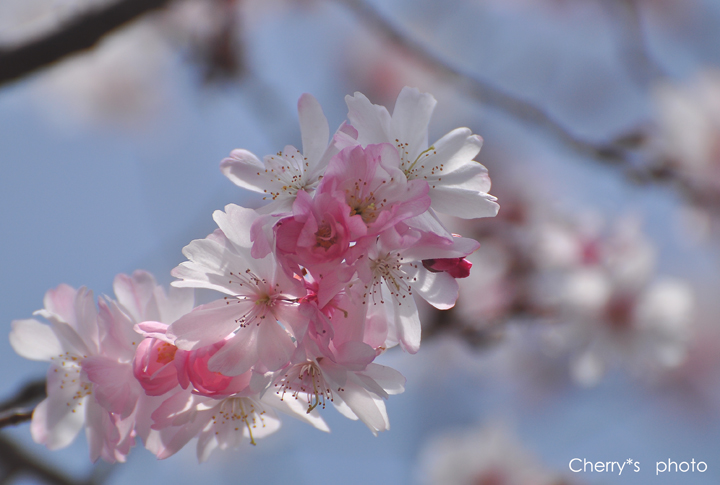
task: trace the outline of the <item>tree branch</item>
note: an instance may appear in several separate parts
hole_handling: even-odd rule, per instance
[[[4,435],[0,434],[0,463],[6,480],[25,474],[33,476],[41,480],[46,483],[58,485],[70,485],[89,484],[94,482],[88,481],[79,482],[74,480],[44,463],[39,459],[24,451],[12,441]]]
[[[20,424],[32,420],[33,409],[25,409],[19,408],[17,409],[13,409],[6,411],[0,413],[0,428]]]
[[[385,18],[364,0],[335,0],[347,7],[361,22],[384,37],[410,57],[430,71],[451,83],[461,92],[484,105],[509,115],[534,128],[538,128],[578,154],[622,170],[626,179],[634,183],[646,184],[650,182],[670,185],[692,203],[703,207],[715,213],[720,213],[720,193],[706,188],[657,160],[645,160],[639,163],[638,152],[646,145],[647,139],[643,130],[631,131],[601,143],[583,139],[570,131],[546,111],[530,102],[505,92],[491,84],[453,66],[407,35]],[[627,34],[626,42],[634,45],[631,55],[642,59],[644,76],[656,77],[662,75],[661,70],[653,61],[646,49],[644,42],[640,16],[637,6],[630,0],[615,0],[625,16],[625,24],[632,24],[633,31]]]
[[[34,407],[41,400],[46,397],[46,384],[45,379],[28,382],[14,396],[0,403],[0,428],[7,426],[16,425],[31,420]]]
[[[660,78],[666,77],[666,74],[651,53],[648,45],[640,7],[635,0],[600,0],[600,4],[609,13],[611,25],[616,26],[619,35],[620,57],[624,64],[629,75],[639,86],[643,87]]]
[[[120,0],[103,7],[92,10],[70,21],[59,29],[43,37],[17,47],[0,49],[0,85],[16,80],[34,71],[52,64],[71,54],[89,49],[110,32],[150,11],[162,8],[173,0]]]
[[[46,397],[46,381],[42,379],[26,383],[16,394],[16,395],[7,400],[0,403],[0,412],[6,411],[15,408],[26,406],[30,404],[38,402]]]
[[[422,45],[409,37],[393,24],[389,22],[364,0],[337,0],[351,11],[364,23],[430,70],[447,79],[467,95],[490,107],[506,113],[518,119],[544,130],[566,145],[581,154],[610,163],[625,165],[631,165],[625,150],[610,143],[596,143],[584,140],[573,134],[544,110],[527,101],[514,96],[447,63],[440,57],[429,51]]]

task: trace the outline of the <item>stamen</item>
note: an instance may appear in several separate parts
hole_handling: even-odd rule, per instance
[[[301,394],[304,394],[308,404],[307,414],[320,405],[324,409],[326,405],[326,400],[333,401],[333,392],[324,379],[322,372],[314,361],[293,365],[275,385],[279,389],[275,392],[281,396],[282,401],[287,391],[297,400]]]

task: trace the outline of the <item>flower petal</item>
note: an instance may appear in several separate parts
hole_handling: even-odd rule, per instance
[[[166,333],[168,337],[175,338],[175,345],[179,348],[185,350],[192,350],[219,342],[227,337],[239,326],[237,319],[251,310],[255,305],[253,301],[228,298],[219,300],[200,306],[171,324]]]
[[[310,165],[307,170],[311,172],[316,168],[314,166],[321,158],[328,146],[329,134],[329,126],[326,118],[319,103],[312,95],[305,93],[300,98],[298,102],[298,109],[300,128],[302,139],[303,155]]]
[[[251,191],[262,193],[272,191],[277,188],[277,183],[273,181],[265,175],[266,170],[265,166],[255,155],[248,151],[243,149],[236,149],[231,152],[230,157],[223,160],[220,165],[221,172],[236,185]]]
[[[393,132],[400,142],[407,143],[409,147],[418,153],[409,153],[411,160],[415,159],[418,155],[428,144],[428,126],[435,106],[437,102],[433,96],[426,93],[421,93],[417,88],[403,87],[396,101],[392,116],[392,124]]]
[[[33,319],[27,319],[25,320],[17,320],[12,322],[12,329],[9,336],[11,346],[22,357],[33,360],[47,361],[65,352],[60,342],[50,326]]]

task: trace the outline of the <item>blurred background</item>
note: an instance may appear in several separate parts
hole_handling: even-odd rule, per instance
[[[478,160],[488,168],[501,208],[497,218],[466,221],[447,219],[448,228],[482,242],[456,308],[443,313],[423,308],[423,345],[416,356],[393,349],[379,358],[407,376],[406,392],[387,401],[391,429],[377,437],[329,407],[323,414],[333,430],[329,435],[286,417],[281,431],[252,446],[214,453],[208,462],[198,466],[193,445],[162,462],[138,445],[125,465],[91,465],[83,434],[69,448],[52,453],[31,441],[28,423],[0,430],[0,483],[344,483],[520,485],[547,484],[716,484],[720,482],[720,260],[720,0],[0,0],[0,315],[9,333],[11,320],[28,318],[43,305],[44,292],[63,283],[111,295],[114,275],[144,268],[169,285],[171,269],[184,260],[182,246],[215,230],[211,213],[231,202],[254,208],[261,202],[223,178],[217,165],[233,148],[245,148],[260,156],[300,144],[296,102],[304,91],[318,98],[333,128],[347,117],[344,95],[359,91],[391,110],[400,88],[409,84],[439,100],[430,128],[431,142],[457,126],[467,126],[486,140]],[[4,339],[0,341],[0,400],[7,409],[25,384],[44,379],[47,364],[22,360]],[[629,462],[623,472],[570,471],[574,460]],[[657,462],[705,462],[707,471],[656,473]]]

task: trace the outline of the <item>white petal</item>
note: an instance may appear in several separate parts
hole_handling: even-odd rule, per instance
[[[470,129],[466,128],[458,128],[443,136],[443,137],[432,145],[434,149],[428,153],[427,157],[423,159],[425,165],[433,167],[442,163],[443,174],[451,173],[467,165],[477,165],[487,172],[484,166],[473,160],[481,150],[483,143],[483,139],[477,135],[473,135]],[[490,189],[489,185],[482,190],[486,191]]]
[[[154,318],[145,316],[145,310],[152,297],[157,284],[154,277],[149,273],[145,271],[136,271],[130,276],[121,273],[114,278],[113,287],[118,302],[130,315],[137,322]]]
[[[63,321],[73,326],[76,324],[75,311],[75,301],[77,290],[65,284],[61,284],[57,288],[47,291],[44,298],[44,310],[36,312],[46,318],[48,318],[47,312],[51,313]]]
[[[263,403],[273,407],[282,412],[302,421],[306,422],[318,429],[325,432],[331,431],[322,417],[321,417],[316,408],[307,414],[307,404],[300,399],[296,399],[289,395],[285,399],[281,398],[274,392],[268,392],[261,401]]]
[[[242,374],[248,371],[258,360],[258,349],[257,338],[258,332],[248,329],[244,329],[228,340],[224,346],[208,360],[208,368],[214,372],[219,372],[227,376],[234,376]]]
[[[432,201],[432,208],[440,212],[462,218],[469,219],[487,217],[493,217],[498,214],[499,207],[494,196],[481,192],[467,190],[454,187],[437,186],[434,188],[431,187],[428,193]]]
[[[279,369],[289,362],[292,355],[295,349],[295,345],[286,331],[276,322],[270,318],[266,318],[260,325],[258,332],[257,343],[257,351],[261,362],[266,366],[269,371],[274,371]]]
[[[164,322],[173,322],[192,310],[194,306],[194,292],[192,289],[172,288],[172,286],[166,294],[162,287],[158,286],[155,292],[155,303],[158,309],[159,321]]]
[[[228,204],[225,208],[225,212],[217,211],[213,212],[213,218],[228,239],[236,245],[249,249],[252,245],[250,238],[250,229],[253,223],[259,216],[255,210],[246,208],[233,204]]]
[[[96,462],[101,456],[106,462],[113,463],[115,460],[114,452],[116,446],[120,440],[120,434],[115,424],[110,418],[108,411],[101,407],[98,403],[91,399],[86,400],[87,407],[86,410],[86,435],[90,452],[91,461]]]
[[[431,94],[421,93],[416,88],[404,87],[397,98],[392,117],[392,132],[400,141],[407,144],[412,151],[409,155],[414,160],[420,152],[428,146],[428,127],[432,113],[437,102]]]
[[[398,371],[390,367],[377,364],[369,364],[362,374],[367,375],[380,385],[388,394],[393,395],[403,393],[405,389],[406,378]]]
[[[192,350],[219,342],[231,334],[239,326],[237,319],[246,314],[254,307],[254,302],[250,300],[239,300],[230,298],[215,301],[205,305],[201,305],[191,312],[185,315],[168,327],[166,335],[175,339],[175,345],[184,350]]]
[[[424,268],[420,268],[417,273],[417,280],[413,285],[413,290],[437,309],[445,310],[453,307],[458,297],[458,285],[456,280],[452,276],[445,272],[432,273]]]
[[[12,329],[9,336],[11,346],[20,355],[25,358],[33,360],[47,361],[64,353],[64,350],[56,335],[50,327],[33,319],[27,319],[25,320],[17,320],[12,322]]]
[[[67,406],[65,400],[60,396],[51,396],[40,403],[34,410],[31,426],[31,433],[34,440],[39,443],[44,444],[51,450],[63,448],[69,445],[75,438],[84,424],[85,414],[83,407]],[[86,396],[81,402],[85,405],[88,399]]]
[[[264,164],[253,154],[246,150],[238,149],[231,152],[230,157],[223,160],[220,165],[221,172],[236,185],[251,191],[262,193],[274,191],[278,188],[278,184],[272,181],[266,174],[266,169]]]
[[[419,350],[421,337],[421,325],[418,312],[417,307],[413,298],[406,298],[401,302],[390,295],[384,284],[383,287],[383,297],[386,302],[391,301],[394,309],[397,331],[401,346],[406,351],[414,354]]]
[[[345,100],[349,109],[348,118],[353,127],[357,130],[358,134],[357,142],[363,146],[369,144],[393,142],[388,135],[391,129],[391,119],[390,115],[385,107],[372,104],[367,97],[357,91],[354,96],[346,96]]]
[[[99,350],[98,317],[98,311],[94,299],[93,292],[83,287],[79,289],[76,296],[75,307],[77,323],[77,332],[92,354],[97,354]]]
[[[298,102],[298,111],[302,140],[303,154],[309,164],[307,171],[312,172],[314,166],[321,158],[328,146],[329,134],[329,126],[326,118],[319,103],[312,95],[305,93],[300,98]]]
[[[104,356],[92,356],[82,360],[82,367],[93,384],[93,395],[100,405],[108,411],[117,414],[123,419],[129,416],[135,408],[138,399],[142,391],[137,381],[134,377],[131,363],[119,363]]]
[[[376,435],[378,431],[386,431],[389,427],[389,423],[384,403],[380,398],[375,397],[360,385],[352,381],[348,381],[344,388],[337,393],[358,418]]]

